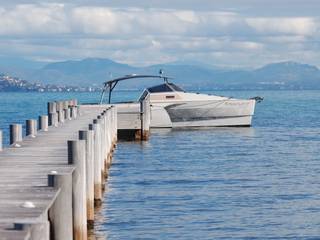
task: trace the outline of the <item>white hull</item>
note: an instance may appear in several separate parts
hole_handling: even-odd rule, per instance
[[[181,102],[179,101],[162,103],[160,102],[153,102],[151,109],[151,127],[156,128],[167,128],[190,127],[205,127],[240,126],[250,126],[254,112],[255,104],[255,100],[229,99],[231,100],[215,101],[216,100],[204,101]]]
[[[244,117],[235,117],[218,119],[208,120],[199,121],[185,122],[177,122],[172,124],[173,129],[174,128],[183,127],[226,127],[231,126],[229,127],[247,126],[251,126],[251,124],[252,116],[246,116]]]

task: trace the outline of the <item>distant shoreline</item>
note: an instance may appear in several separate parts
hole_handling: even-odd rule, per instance
[[[300,89],[296,88],[285,88],[281,89],[273,88],[260,89],[256,88],[248,89],[230,89],[226,88],[222,89],[197,89],[187,88],[186,90],[194,92],[201,92],[222,91],[319,91],[320,89],[314,88],[304,88]],[[102,90],[90,91],[86,90],[84,91],[80,90],[76,91],[47,91],[27,90],[16,90],[2,91],[0,89],[0,94],[3,93],[100,93],[101,91]],[[131,89],[133,90],[125,89],[118,89],[113,92],[140,92],[144,90],[142,89]]]

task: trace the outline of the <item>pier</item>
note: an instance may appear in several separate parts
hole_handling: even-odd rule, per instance
[[[47,240],[87,239],[87,230],[93,227],[95,206],[102,204],[102,196],[109,169],[112,161],[112,156],[117,140],[117,111],[114,105],[78,105],[77,100],[48,102],[48,115],[40,116],[36,119],[26,120],[25,135],[21,124],[10,124],[10,146],[3,147],[2,133],[0,130],[0,239]]]

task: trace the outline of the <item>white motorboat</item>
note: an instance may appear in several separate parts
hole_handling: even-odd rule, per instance
[[[169,83],[168,78],[161,75],[127,75],[125,77],[114,79],[105,83],[105,87],[101,99],[101,103],[104,97],[104,92],[109,88],[109,104],[111,100],[111,92],[119,81],[134,78],[161,78],[165,81],[163,84],[151,87],[144,90],[139,99],[140,102],[146,98],[149,98],[151,109],[151,121],[150,126],[154,128],[167,128],[190,127],[211,127],[234,126],[251,126],[256,101],[263,100],[259,97],[248,99],[239,99],[213,95],[203,94],[187,92],[182,89],[173,83]]]

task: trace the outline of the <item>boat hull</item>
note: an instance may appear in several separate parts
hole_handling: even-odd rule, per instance
[[[251,126],[252,118],[254,114],[255,100],[251,100],[229,99],[231,100],[203,101],[182,102],[162,103],[152,103],[151,112],[151,127],[156,128],[160,128],[169,127],[173,128],[184,127],[207,127],[240,126]]]

